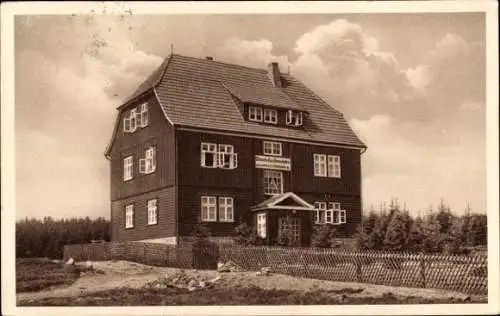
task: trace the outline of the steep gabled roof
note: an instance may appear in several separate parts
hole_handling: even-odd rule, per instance
[[[162,64],[127,100],[124,105],[149,90],[154,89],[165,114],[174,125],[212,130],[215,131],[234,132],[307,141],[344,145],[362,148],[366,147],[354,133],[341,113],[334,109],[299,81],[289,75],[280,74],[284,83],[282,88],[274,88],[267,75],[267,70],[252,68],[209,60],[172,54]],[[252,123],[245,120],[234,101],[233,96],[243,101],[282,108],[300,109],[309,113],[302,128],[286,128],[270,125]]]

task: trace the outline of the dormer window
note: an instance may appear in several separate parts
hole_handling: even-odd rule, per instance
[[[302,126],[303,124],[303,114],[302,112],[289,110],[286,115],[286,125],[291,126]]]
[[[276,110],[272,109],[264,109],[264,122],[267,123],[277,124],[278,120],[278,114]]]
[[[262,108],[258,107],[250,106],[249,109],[249,120],[251,121],[262,122]]]

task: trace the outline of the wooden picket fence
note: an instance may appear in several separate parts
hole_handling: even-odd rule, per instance
[[[488,282],[487,271],[487,255],[468,256],[460,255],[423,254],[370,251],[358,251],[343,249],[303,248],[254,246],[244,246],[233,244],[220,244],[201,249],[188,244],[174,245],[157,244],[137,242],[113,242],[99,245],[66,245],[64,251],[65,259],[71,257],[77,260],[126,260],[151,265],[184,268],[211,269],[216,268],[217,262],[232,261],[247,271],[257,271],[264,267],[270,267],[273,273],[336,281],[369,283],[393,286],[445,289],[479,295],[487,295]]]

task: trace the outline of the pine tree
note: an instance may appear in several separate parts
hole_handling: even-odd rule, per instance
[[[411,225],[406,244],[407,244],[407,249],[411,250],[412,251],[422,251],[423,249],[423,242],[425,237],[424,232],[424,223],[421,217],[419,215],[413,222]]]
[[[439,252],[441,249],[441,237],[440,232],[441,228],[439,222],[436,217],[436,215],[431,212],[424,220],[423,231],[425,236],[423,242],[422,246],[424,251],[431,252]]]
[[[384,248],[388,250],[397,251],[404,250],[406,244],[407,236],[407,229],[405,221],[403,218],[404,216],[401,211],[396,209],[393,213],[392,217],[388,225],[384,241]]]

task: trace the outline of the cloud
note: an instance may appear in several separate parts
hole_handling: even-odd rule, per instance
[[[233,62],[250,67],[265,68],[270,62],[277,62],[281,65],[288,65],[289,61],[287,56],[273,56],[273,43],[266,39],[256,40],[246,40],[232,37],[224,45],[216,50],[216,54],[218,59],[228,62]]]
[[[109,164],[103,154],[110,137],[116,113],[115,108],[163,61],[160,57],[148,54],[135,48],[123,32],[108,32],[110,26],[95,25],[90,22],[86,24],[78,19],[72,22],[73,32],[58,34],[58,42],[74,42],[83,51],[76,53],[73,48],[63,47],[68,52],[67,56],[60,52],[52,56],[45,51],[51,49],[52,37],[43,37],[47,42],[38,41],[38,46],[30,47],[30,43],[24,45],[22,36],[16,59],[16,154],[18,216],[40,214],[57,217],[86,215],[93,216],[109,216]],[[87,34],[93,29],[92,36],[79,41],[73,41],[68,36]],[[31,28],[36,26],[38,20],[31,20]]]

